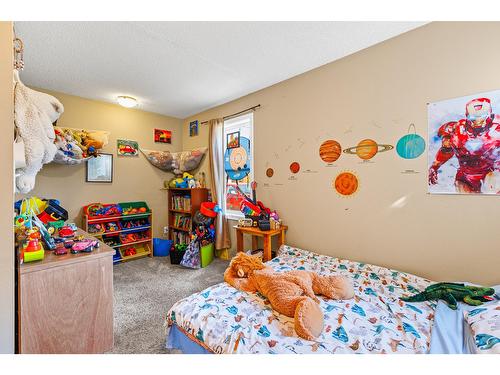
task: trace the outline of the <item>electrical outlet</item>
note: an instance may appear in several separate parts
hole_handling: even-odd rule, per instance
[[[163,234],[166,235],[167,235],[169,230],[168,227],[169,226],[164,226],[163,230]]]

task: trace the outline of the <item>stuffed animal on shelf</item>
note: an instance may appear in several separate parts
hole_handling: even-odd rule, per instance
[[[22,83],[19,77],[19,73],[16,69],[13,81],[14,89],[14,119],[18,134],[24,143],[24,149],[27,167],[16,169],[16,191],[22,193],[27,193],[34,188],[36,175],[41,170],[43,165],[52,162],[57,151],[57,147],[54,145],[55,135],[54,130],[52,125],[64,111],[63,105],[54,97],[50,95],[30,89]]]
[[[271,268],[262,263],[261,258],[239,252],[231,261],[224,274],[224,281],[240,290],[248,292],[258,292],[267,297],[273,309],[282,314],[295,319],[294,325],[297,335],[307,340],[312,340],[320,335],[323,329],[323,313],[319,305],[319,301],[316,294],[332,299],[349,299],[354,297],[354,290],[350,280],[342,276],[323,276],[313,272],[305,271],[298,271],[276,272]]]

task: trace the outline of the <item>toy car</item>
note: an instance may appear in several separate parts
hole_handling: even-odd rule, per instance
[[[93,251],[94,249],[99,247],[99,242],[96,240],[89,239],[85,239],[81,241],[79,241],[74,243],[71,249],[71,253],[76,254],[80,252],[83,252],[88,253]]]
[[[64,255],[68,253],[68,252],[63,243],[62,242],[58,242],[60,243],[57,243],[56,247],[53,252],[55,256],[56,255]]]
[[[73,245],[75,242],[72,240],[65,240],[63,243],[64,247],[68,249],[70,249]]]
[[[73,237],[74,235],[74,230],[69,226],[64,226],[60,228],[58,232],[59,237],[67,238],[68,237]]]

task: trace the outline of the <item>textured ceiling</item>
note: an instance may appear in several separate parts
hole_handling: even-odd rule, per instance
[[[117,95],[129,95],[138,98],[142,110],[183,118],[240,97],[320,66],[420,26],[422,22],[15,22],[16,33],[25,42],[25,68],[20,77],[29,85],[94,99],[114,102]]]

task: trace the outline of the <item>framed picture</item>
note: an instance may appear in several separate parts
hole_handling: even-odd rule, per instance
[[[198,134],[198,120],[197,120],[190,122],[189,129],[189,131],[190,137],[197,136]]]
[[[227,149],[239,148],[240,146],[240,132],[238,131],[230,133],[227,134]]]
[[[117,142],[117,154],[120,156],[138,156],[139,148],[138,142],[129,140],[124,140],[118,139]]]
[[[428,179],[429,193],[440,194],[467,194],[500,195],[500,118],[498,114],[500,110],[500,89],[431,103],[428,106],[429,138],[428,147]]]
[[[172,136],[171,131],[167,130],[158,129],[154,129],[154,141],[157,142],[162,143],[166,143],[170,144]]]
[[[113,177],[113,155],[111,154],[100,153],[97,157],[91,158],[87,160],[86,165],[86,182],[112,183]]]

